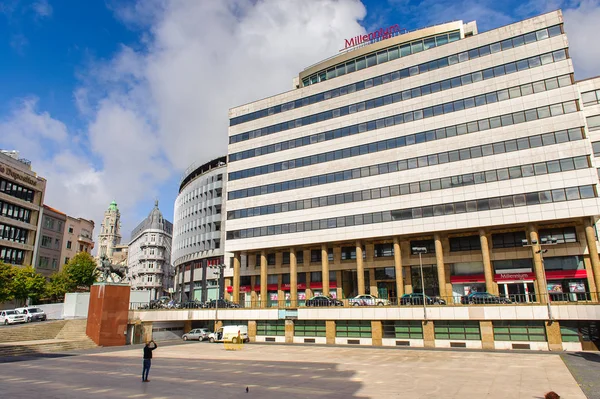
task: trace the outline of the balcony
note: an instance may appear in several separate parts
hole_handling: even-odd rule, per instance
[[[165,248],[166,246],[166,244],[162,240],[152,241],[147,240],[140,242],[140,248],[151,247],[158,247]]]
[[[139,256],[139,260],[142,261],[147,261],[145,260],[154,261],[164,261],[166,260],[164,255],[154,254],[142,254]]]
[[[94,243],[91,237],[84,235],[79,235],[77,239],[79,242],[93,246]]]
[[[151,274],[157,274],[161,275],[165,273],[164,272],[161,268],[156,268],[138,267],[134,267],[136,268],[131,268],[131,273],[132,275]]]

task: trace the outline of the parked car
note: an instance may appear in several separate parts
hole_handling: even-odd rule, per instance
[[[44,321],[48,318],[47,317],[45,313],[42,309],[35,307],[23,307],[25,308],[20,308],[14,309],[18,312],[24,315],[25,315],[26,319],[27,322],[38,321]]]
[[[461,297],[461,303],[464,304],[509,304],[513,302],[505,297],[496,296],[486,292],[475,292]]]
[[[182,338],[184,341],[191,340],[196,340],[203,341],[209,338],[209,334],[210,334],[209,330],[206,328],[198,328],[192,330],[187,333],[183,334]]]
[[[403,295],[400,299],[400,305],[423,305],[423,293],[412,293]],[[430,297],[425,294],[425,303],[428,305],[446,305],[446,301],[444,299],[437,297]]]
[[[387,306],[392,305],[390,301],[386,299],[381,299],[369,294],[362,295],[358,295],[352,298],[349,298],[348,302],[352,306]]]
[[[305,305],[307,307],[314,307],[335,306],[343,306],[343,302],[330,296],[318,295],[306,300]]]
[[[2,310],[4,311],[0,311],[0,323],[4,324],[5,325],[19,323],[25,323],[27,320],[25,315],[17,312],[18,311],[12,310]]]
[[[223,299],[218,299],[218,308],[240,308],[240,305]],[[205,307],[208,308],[216,308],[217,306],[217,300],[211,300],[207,302],[206,301]]]
[[[205,306],[205,304],[199,301],[195,300],[193,301],[191,301],[185,302],[181,304],[181,308],[191,309],[195,309],[204,308]]]
[[[234,344],[244,342],[249,342],[248,329],[247,325],[231,325],[227,326],[220,327],[217,331],[209,334],[209,342],[213,343],[216,342],[229,342]]]

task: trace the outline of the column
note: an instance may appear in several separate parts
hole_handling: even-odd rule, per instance
[[[233,273],[233,290],[232,301],[235,303],[239,303],[240,280],[241,257],[240,252],[234,252]]]
[[[322,244],[321,247],[322,279],[323,289],[323,295],[327,296],[330,294],[329,289],[329,267],[328,252],[328,248],[326,244]]]
[[[338,271],[340,270],[336,271],[336,295],[337,299],[342,300],[343,294],[343,289],[341,284],[342,282],[342,271]]]
[[[496,295],[498,294],[497,284],[494,282],[493,277],[494,277],[490,258],[490,254],[489,247],[488,238],[484,229],[480,229],[479,232],[483,263],[485,279],[486,287],[486,292]]]
[[[413,293],[412,278],[412,270],[411,266],[407,266],[405,267],[404,268],[404,290],[405,294],[409,294]]]
[[[249,320],[248,323],[248,335],[251,343],[256,341],[257,324],[256,321],[252,320]]]
[[[188,301],[193,301],[196,299],[195,296],[195,290],[194,292],[195,285],[194,281],[195,277],[195,262],[191,262],[190,265],[190,281],[189,288],[190,288]]]
[[[333,320],[327,320],[326,323],[326,344],[335,344],[336,332],[336,322]]]
[[[254,276],[251,276],[251,290],[250,294],[251,306],[253,308],[257,307],[257,296],[255,288],[256,284],[256,276],[252,275]]]
[[[530,242],[536,241],[538,244],[531,247],[532,251],[534,271],[536,276],[536,285],[538,289],[537,292],[541,304],[546,304],[548,300],[548,296],[547,287],[545,284],[545,273],[544,268],[542,263],[541,254],[537,252],[541,249],[539,242],[539,237],[538,232],[534,225],[530,224],[528,227]]]
[[[201,262],[202,271],[201,290],[201,301],[205,303],[208,299],[207,277],[207,269],[208,271],[207,259],[202,259]],[[238,294],[238,299],[239,297],[239,292]]]
[[[493,322],[489,320],[482,320],[478,323],[480,324],[480,329],[482,345],[482,349],[486,350],[490,350],[495,349],[494,339],[493,326]]]
[[[435,347],[435,343],[434,322],[432,321],[427,321],[423,320],[422,323],[423,333],[424,347],[427,348],[433,348]]]
[[[313,295],[312,294],[312,290],[310,289],[311,279],[311,274],[310,272],[306,272],[306,276],[305,278],[306,284],[305,295],[306,299],[310,299]]]
[[[375,276],[375,269],[371,268],[369,270],[368,268],[369,277],[369,281],[370,285],[369,289],[369,293],[374,296],[378,296],[377,283],[376,285]]]
[[[232,286],[232,283],[230,278],[225,278],[224,281],[223,286],[225,287],[224,294],[224,299],[230,301],[231,301],[232,294],[230,294],[227,291],[226,287]]]
[[[600,261],[597,248],[594,229],[593,225],[590,218],[586,218],[584,222],[586,240],[593,272],[594,283],[596,287],[596,291],[600,291]],[[595,298],[597,300],[599,299]]]
[[[360,240],[356,240],[356,252],[357,272],[357,276],[358,294],[361,295],[365,294],[364,268],[363,257],[362,244]]]
[[[371,325],[372,345],[375,346],[382,346],[382,322],[380,321],[371,321]]]
[[[153,323],[151,322],[143,322],[142,325],[142,343],[146,343],[152,340],[152,335],[153,337],[152,331]]]
[[[401,255],[402,255],[400,243],[398,237],[394,237],[393,243],[394,257],[394,261],[396,280],[396,297],[399,298],[404,294],[404,288],[402,264],[402,260]]]
[[[262,250],[260,254],[260,296],[261,308],[266,308],[268,303],[267,277],[267,260],[266,251]]]
[[[294,322],[295,321],[286,319],[285,322],[285,342],[288,343],[293,343],[294,333]]]
[[[285,298],[285,293],[282,286],[283,278],[282,274],[278,274],[278,286],[277,307],[280,308],[285,308],[286,303]]]
[[[295,248],[291,247],[289,251],[290,251],[290,298],[291,300],[290,305],[293,309],[298,306],[297,297],[298,299],[297,287],[298,283],[297,282],[297,260],[296,255]]]
[[[550,351],[563,351],[562,338],[560,329],[560,325],[558,321],[545,321],[545,325],[546,333],[548,341],[548,347]]]
[[[190,320],[185,320],[184,323],[184,330],[183,328],[184,333],[188,333],[192,328],[192,321]]]
[[[443,254],[443,250],[440,233],[436,233],[434,236],[435,246],[435,251],[437,267],[438,280],[440,295],[443,298],[449,303],[450,299],[447,294],[446,289],[446,281],[445,268]],[[425,291],[425,287],[423,287],[423,291]]]

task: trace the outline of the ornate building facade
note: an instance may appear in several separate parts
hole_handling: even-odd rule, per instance
[[[115,247],[121,243],[120,225],[120,213],[116,202],[113,201],[105,213],[104,218],[101,225],[101,229],[98,238],[99,248],[98,253],[98,257],[105,255],[112,260]]]

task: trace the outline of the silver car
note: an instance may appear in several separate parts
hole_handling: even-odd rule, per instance
[[[45,321],[47,318],[47,316],[43,310],[39,308],[35,307],[26,307],[24,308],[20,308],[14,309],[18,312],[22,314],[26,317],[26,321],[28,322],[39,321]]]
[[[392,305],[390,301],[386,299],[381,299],[369,294],[365,294],[361,295],[358,295],[348,300],[350,306],[387,306]]]
[[[197,340],[202,341],[208,339],[209,331],[208,329],[204,328],[198,328],[190,331],[182,336],[182,337],[184,341],[191,340]]]
[[[0,323],[4,324],[5,325],[19,323],[24,323],[27,321],[25,315],[19,313],[14,310],[2,310],[4,311],[0,311]]]

